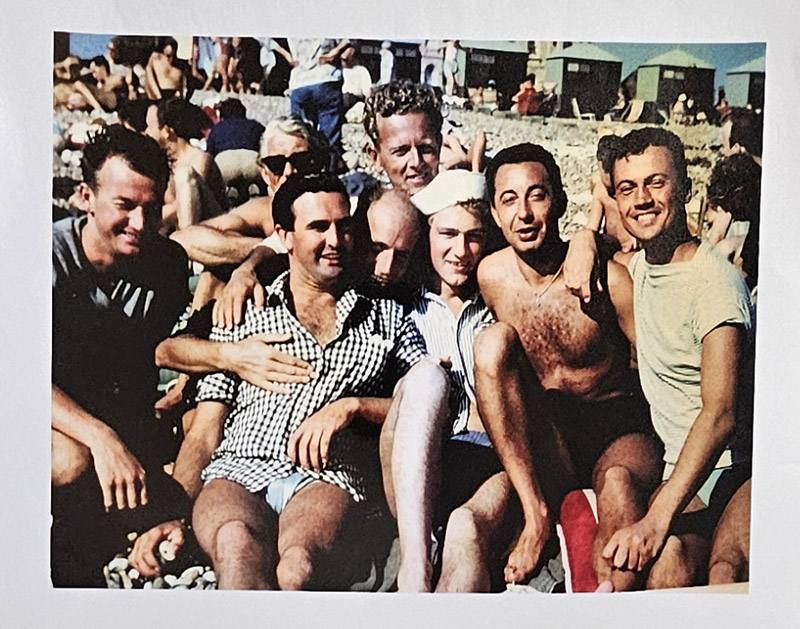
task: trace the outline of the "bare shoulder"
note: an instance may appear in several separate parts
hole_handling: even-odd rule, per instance
[[[511,247],[507,247],[484,258],[479,265],[477,273],[479,288],[487,305],[491,308],[508,274],[509,265],[513,263]]]
[[[607,280],[609,296],[618,310],[622,305],[630,303],[633,297],[633,283],[627,267],[611,258],[607,263]]]

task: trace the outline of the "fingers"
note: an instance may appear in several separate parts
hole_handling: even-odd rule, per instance
[[[253,296],[255,305],[260,309],[264,309],[266,304],[266,300],[265,291],[263,287],[260,283],[257,283],[254,288]]]
[[[222,304],[221,300],[215,300],[212,310],[212,324],[217,327],[224,328],[224,323],[222,317]]]
[[[127,504],[126,500],[127,500],[124,483],[119,483],[115,485],[115,500],[117,509],[121,510],[126,508]]]
[[[161,535],[157,534],[157,530],[153,529],[136,539],[134,546],[129,556],[129,561],[133,567],[137,569],[143,576],[148,577],[158,576],[160,573],[160,564],[155,555],[154,551],[161,539]]]
[[[110,484],[101,483],[101,487],[103,495],[103,501],[106,512],[110,510],[114,503],[114,500]]]
[[[321,471],[327,465],[330,442],[332,437],[332,431],[326,430],[321,433],[318,446],[318,449],[320,457],[320,464],[318,468]]]

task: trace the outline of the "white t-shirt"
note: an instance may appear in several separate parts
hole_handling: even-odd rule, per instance
[[[357,65],[352,68],[342,68],[343,80],[342,92],[346,94],[352,94],[358,96],[365,96],[372,86],[372,79],[368,70],[363,66]]]
[[[654,428],[665,445],[664,461],[672,464],[676,462],[690,430],[702,407],[700,388],[700,372],[703,337],[722,324],[740,324],[749,330],[752,324],[752,308],[746,283],[737,269],[705,243],[701,243],[692,259],[685,262],[654,265],[646,262],[644,250],[636,253],[630,261],[629,270],[633,279],[635,327],[639,373],[643,391],[650,405]],[[728,467],[731,463],[730,450],[726,450],[715,467]]]
[[[288,41],[291,54],[298,63],[292,70],[290,76],[289,89],[291,90],[332,81],[340,81],[342,77],[340,68],[332,63],[319,63],[319,57],[330,52],[337,45],[337,41],[333,39],[309,39],[289,38]]]

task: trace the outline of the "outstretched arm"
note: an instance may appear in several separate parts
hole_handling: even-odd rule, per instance
[[[611,560],[616,567],[641,570],[661,551],[674,519],[686,506],[708,477],[725,448],[734,430],[736,384],[739,358],[741,329],[733,325],[721,325],[707,334],[702,340],[701,379],[702,408],[691,429],[677,461],[673,473],[657,495],[644,518],[638,522],[615,533],[603,551],[603,556]]]
[[[52,401],[51,424],[52,428],[87,447],[91,454],[98,480],[102,490],[104,505],[107,511],[115,504],[118,509],[131,508],[146,504],[148,500],[143,467],[121,440],[115,431],[102,421],[89,413],[57,386],[52,384]]]
[[[306,362],[279,350],[274,346],[291,340],[291,334],[257,334],[235,342],[217,342],[186,335],[169,338],[161,342],[156,349],[156,362],[159,366],[168,367],[186,373],[202,374],[223,371],[232,372],[251,384],[276,393],[289,393],[284,384],[309,382],[313,372],[311,366]]]

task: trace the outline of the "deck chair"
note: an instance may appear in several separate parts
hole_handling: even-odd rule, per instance
[[[644,108],[644,101],[639,99],[632,99],[630,102],[630,108],[627,115],[624,119],[625,122],[632,123],[637,122],[641,116]]]
[[[573,116],[578,119],[589,120],[596,120],[595,114],[590,112],[586,113],[581,113],[579,105],[577,99],[573,97],[571,100],[572,108],[573,112]]]

